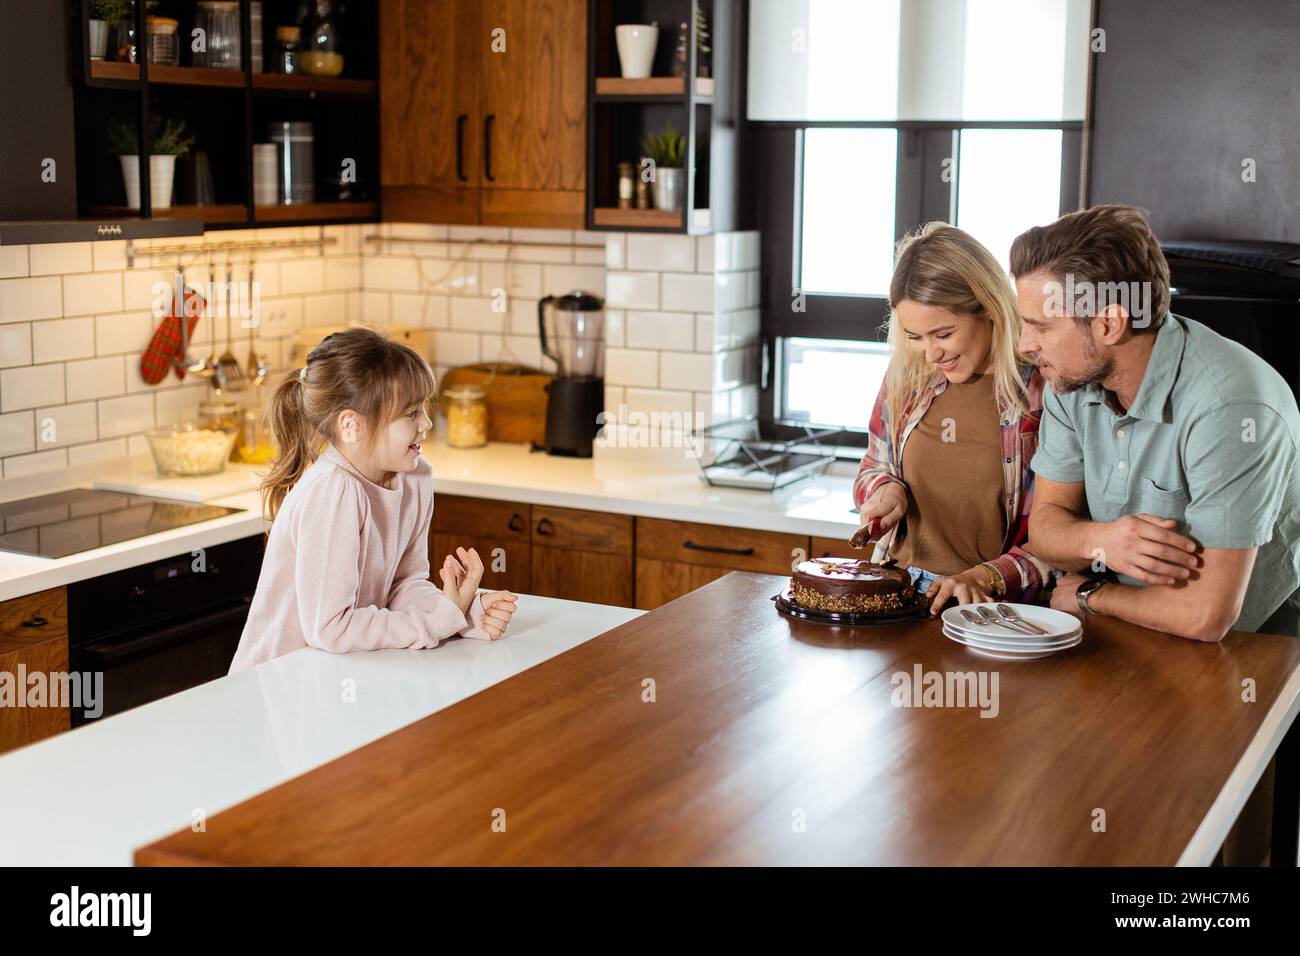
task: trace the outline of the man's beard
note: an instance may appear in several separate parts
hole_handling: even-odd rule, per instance
[[[1094,385],[1101,385],[1113,373],[1113,360],[1103,357],[1093,342],[1088,340],[1084,358],[1089,362],[1088,371],[1079,377],[1059,374],[1051,381],[1052,389],[1059,394],[1065,394]]]

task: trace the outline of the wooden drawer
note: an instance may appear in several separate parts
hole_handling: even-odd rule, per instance
[[[808,552],[809,538],[803,535],[758,531],[659,519],[637,518],[637,557],[666,561],[767,573],[788,573],[797,549]]]
[[[435,495],[432,525],[434,531],[472,537],[479,536],[502,540],[528,541],[530,536],[531,507],[525,504],[449,495]]]
[[[67,640],[67,597],[65,588],[60,587],[24,596],[0,603],[0,652],[19,650],[55,638]]]
[[[536,546],[571,549],[631,557],[633,552],[633,517],[625,515],[534,505],[532,509],[532,543]]]
[[[17,675],[21,666],[28,673],[56,674],[68,672],[67,603],[65,588],[56,588],[0,603],[0,671]],[[0,707],[0,753],[47,738],[70,728],[70,712],[67,706]]]

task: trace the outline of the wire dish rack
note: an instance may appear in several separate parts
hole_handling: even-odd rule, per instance
[[[702,446],[699,460],[705,481],[712,486],[742,488],[772,492],[822,472],[835,458],[834,447],[847,429],[815,426],[803,420],[751,417],[713,424],[696,435]]]

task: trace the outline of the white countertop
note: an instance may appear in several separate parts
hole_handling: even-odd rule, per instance
[[[309,648],[0,756],[0,865],[130,866],[134,849],[193,824],[197,810],[208,817],[560,654],[643,613],[639,611],[522,595],[515,618],[504,640],[487,642],[458,638],[430,650],[388,650],[337,655]],[[355,702],[343,702],[343,681],[355,681]]]
[[[859,524],[852,510],[851,477],[823,476],[808,479],[775,493],[707,486],[701,478],[698,465],[680,452],[662,451],[651,456],[611,451],[591,459],[561,458],[530,452],[527,445],[495,444],[472,450],[451,449],[440,440],[428,443],[423,451],[433,467],[435,494],[451,494],[688,521],[732,527],[832,537],[846,540]],[[197,479],[158,479],[149,463],[138,458],[99,468],[92,479],[31,489],[5,497],[23,497],[83,486],[243,508],[239,513],[56,559],[0,552],[0,601],[137,566],[196,548],[208,547],[261,533],[267,527],[260,515],[257,466],[232,465],[220,475]]]

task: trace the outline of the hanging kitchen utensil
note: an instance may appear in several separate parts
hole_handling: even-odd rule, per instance
[[[254,282],[254,271],[253,264],[250,257],[248,280],[250,299],[248,376],[254,386],[259,386],[263,384],[269,372],[265,356],[259,356],[255,349],[255,328],[260,320],[260,305],[253,296]]]
[[[223,387],[230,391],[238,391],[244,388],[244,372],[231,347],[231,315],[236,297],[233,285],[233,270],[228,260],[226,267],[225,299],[226,329],[226,349],[217,361],[223,378]]]

